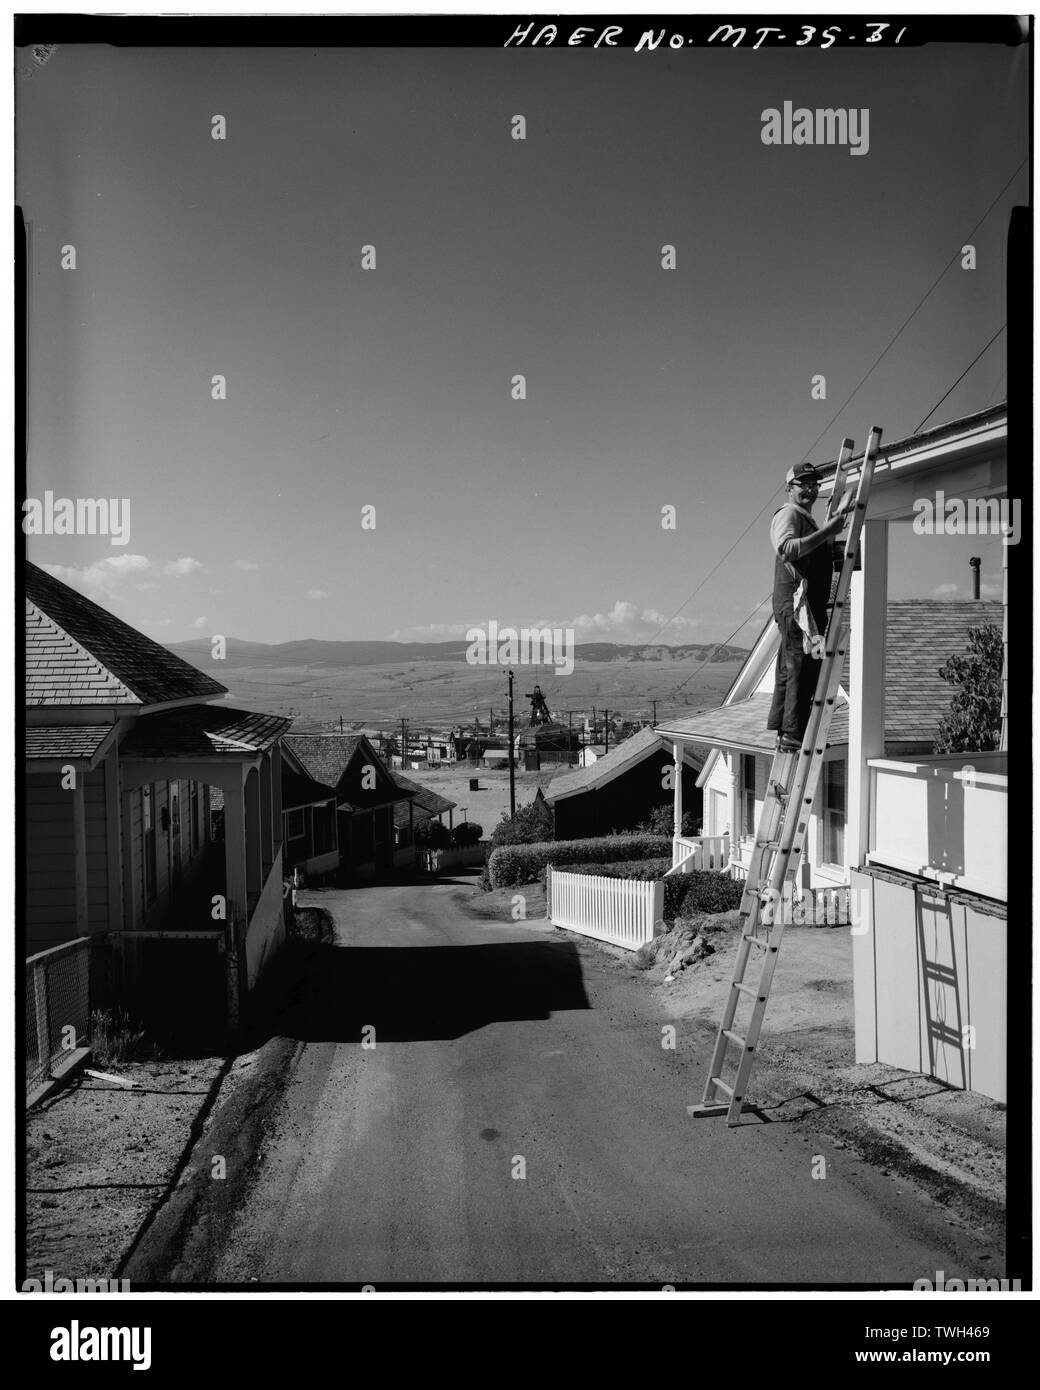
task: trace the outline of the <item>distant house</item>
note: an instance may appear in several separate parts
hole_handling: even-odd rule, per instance
[[[628,830],[647,819],[652,811],[675,800],[671,782],[673,767],[672,746],[652,729],[646,727],[584,768],[556,775],[544,796],[553,813],[556,839],[572,839],[609,834],[613,830]],[[707,751],[690,749],[684,759],[682,774],[684,804],[696,822],[699,818],[700,794],[696,781]]]
[[[607,751],[606,746],[602,744],[594,745],[590,744],[581,748],[577,756],[577,765],[581,767],[586,767],[590,766],[600,758],[604,756]]]
[[[80,937],[103,937],[118,947],[124,970],[123,985],[143,1007],[184,1018],[203,993],[221,1010],[226,999],[233,1015],[283,940],[280,740],[288,719],[208,703],[227,693],[224,686],[29,562],[25,567],[25,785],[22,847],[26,889],[25,949],[28,955]],[[222,844],[211,828],[210,793],[218,787],[224,794]]]
[[[450,829],[452,815],[457,803],[395,771],[392,775],[399,788],[409,794],[410,800],[396,803],[393,807],[395,864],[402,865],[410,864],[414,859],[415,831],[422,824],[432,819],[443,821],[445,813],[449,816],[448,825]]]
[[[338,814],[338,795],[336,789],[311,777],[292,748],[283,743],[283,760],[284,766],[282,787],[285,864],[287,871],[299,871],[306,883],[311,885],[339,875],[340,861]]]
[[[412,793],[401,788],[371,742],[361,734],[288,734],[285,739],[287,759],[294,770],[314,783],[309,792],[317,798],[323,790],[332,789],[333,795],[322,802],[326,823],[329,812],[328,801],[335,799],[336,833],[339,873],[348,877],[367,877],[392,869],[394,862],[394,807],[411,800]],[[316,802],[311,802],[312,820]],[[332,854],[327,846],[322,855]]]

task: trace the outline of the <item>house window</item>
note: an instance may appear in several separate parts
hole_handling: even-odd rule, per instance
[[[739,796],[740,834],[744,837],[754,837],[755,831],[756,757],[743,755],[740,758],[740,791]]]
[[[156,850],[153,791],[152,786],[144,786],[142,790],[142,854],[144,878],[144,900],[146,906],[152,905],[156,897]]]
[[[821,862],[834,865],[844,865],[844,834],[847,811],[846,788],[846,763],[839,759],[824,763],[821,815],[822,845]]]
[[[288,811],[286,819],[286,833],[289,840],[306,838],[306,830],[304,813],[302,809]]]

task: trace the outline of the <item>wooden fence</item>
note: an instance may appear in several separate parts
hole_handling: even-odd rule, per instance
[[[663,914],[664,886],[662,881],[641,881],[556,871],[549,867],[546,876],[547,916],[556,926],[597,938],[636,951],[664,930]]]

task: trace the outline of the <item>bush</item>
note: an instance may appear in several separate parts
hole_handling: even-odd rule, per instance
[[[553,840],[554,828],[553,812],[544,800],[537,799],[527,805],[519,807],[512,818],[504,816],[499,825],[494,828],[491,838],[492,847],[520,844],[542,844]]]
[[[501,845],[492,850],[488,863],[490,880],[493,888],[508,887],[533,882],[541,878],[548,863],[561,869],[576,864],[585,865],[588,872],[595,872],[592,866],[617,864],[635,860],[642,861],[667,855],[669,867],[671,863],[671,839],[665,837],[645,835],[618,835],[580,840]]]
[[[743,884],[718,871],[694,870],[688,873],[665,876],[672,863],[670,856],[666,858],[621,861],[605,864],[589,863],[567,863],[566,870],[572,872],[642,881],[664,880],[663,918],[667,923],[694,914],[716,914],[734,911],[739,907],[743,892]],[[539,880],[545,882],[546,872],[544,868],[539,872]],[[549,859],[554,868],[564,866],[553,859]]]
[[[144,1027],[122,1009],[108,1010],[94,1009],[91,1015],[90,1041],[94,1063],[105,1065],[124,1063],[145,1058],[150,1054],[155,1055],[154,1046],[148,1047]]]
[[[570,863],[565,866],[567,872],[595,875],[615,879],[625,879],[643,881],[655,881],[662,878],[672,865],[672,860],[669,856],[650,859],[619,861],[607,864],[591,863]],[[547,874],[548,864],[538,875],[539,881],[544,882]],[[551,861],[554,868],[563,868],[554,861]]]
[[[734,911],[740,906],[744,884],[716,870],[694,870],[688,873],[677,874],[665,879],[664,914],[665,921],[673,921],[680,916],[687,917],[694,913],[716,914]]]
[[[423,849],[434,850],[448,847],[452,842],[451,832],[438,820],[431,818],[416,825],[414,835],[415,845]]]
[[[453,845],[461,848],[474,846],[481,840],[483,833],[483,827],[478,824],[470,822],[461,822],[451,830],[451,837]]]
[[[674,824],[674,814],[672,802],[667,802],[655,808],[645,820],[634,828],[640,832],[671,836]],[[688,811],[683,814],[681,832],[682,836],[695,836],[697,826],[692,813]]]

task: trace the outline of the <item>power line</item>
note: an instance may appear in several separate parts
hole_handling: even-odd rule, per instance
[[[724,642],[716,645],[715,651],[720,646],[728,646],[729,642],[747,625],[759,610],[772,596],[771,590],[756,605]],[[690,680],[706,665],[712,660],[712,656],[708,656],[676,687],[669,699],[673,699],[683,687]]]
[[[914,433],[919,432],[927,421],[943,403],[978,362],[988,349],[1004,331],[1007,325],[1005,321],[984,347],[924,418],[916,428]]]
[[[846,408],[876,368],[888,353],[961,254],[959,247],[953,254],[928,289],[852,391],[808,448],[802,454],[803,459],[812,451]],[[776,488],[764,504],[716,564],[650,640],[654,642],[667,630],[679,615],[725,562],[782,490],[781,486]],[[1027,163],[1025,158],[1016,168],[962,242],[962,247],[978,230]]]

